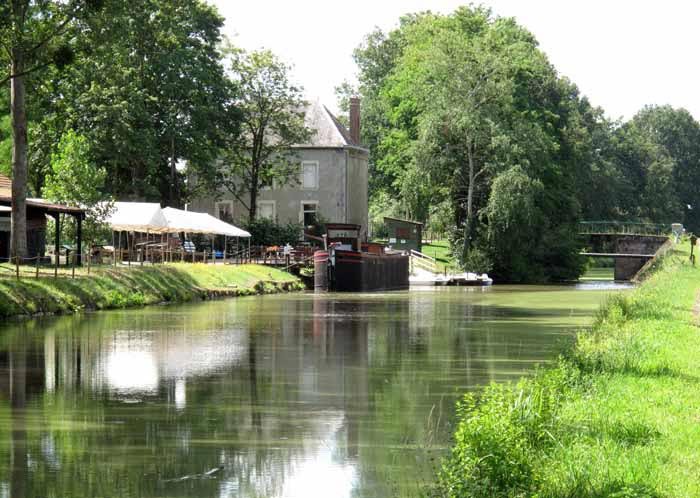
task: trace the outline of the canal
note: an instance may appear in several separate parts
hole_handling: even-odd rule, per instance
[[[577,286],[545,287],[440,288],[388,294],[342,295],[290,294],[32,320],[1,325],[0,336],[0,497],[85,497],[102,496],[157,497],[366,497],[415,496],[422,485],[431,481],[440,458],[448,447],[454,423],[454,405],[460,394],[491,382],[514,380],[552,358],[572,340],[575,329],[586,325],[604,297],[619,288],[612,284],[589,283]]]

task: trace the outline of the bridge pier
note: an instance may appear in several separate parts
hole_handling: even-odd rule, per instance
[[[648,261],[654,258],[657,252],[668,240],[667,236],[647,235],[625,235],[603,234],[587,234],[592,248],[604,248],[604,252],[585,252],[581,254],[590,257],[605,257],[614,258],[615,263],[614,272],[614,280],[627,281],[632,280]]]
[[[647,254],[651,255],[655,254],[668,239],[668,237],[660,236],[638,235],[617,236],[616,245],[616,252],[619,254]],[[615,280],[632,280],[639,271],[650,258],[619,257],[615,259]]]

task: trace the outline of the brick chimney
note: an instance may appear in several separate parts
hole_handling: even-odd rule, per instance
[[[356,145],[360,145],[360,132],[361,128],[360,121],[360,97],[351,97],[350,99],[349,112],[350,136],[352,140]]]

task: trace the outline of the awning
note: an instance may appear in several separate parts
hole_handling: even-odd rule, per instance
[[[180,232],[219,235],[244,238],[251,237],[250,233],[235,226],[218,219],[206,213],[187,211],[167,207],[162,210],[170,232]]]
[[[128,231],[158,233],[165,233],[170,231],[165,217],[159,203],[126,202],[115,202],[113,211],[106,221],[114,231]]]

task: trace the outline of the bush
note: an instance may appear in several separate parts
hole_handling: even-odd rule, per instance
[[[492,270],[493,266],[492,260],[486,252],[480,249],[474,248],[468,254],[464,261],[464,266],[465,270],[477,273],[488,273]]]
[[[245,230],[251,233],[251,244],[256,245],[283,245],[287,243],[293,244],[301,239],[303,228],[301,224],[297,223],[279,224],[267,218],[261,218],[248,223],[244,226]]]
[[[521,380],[516,386],[493,384],[488,386],[478,398],[473,394],[467,394],[458,405],[457,412],[459,422],[451,455],[444,463],[439,479],[439,488],[441,496],[460,497],[530,496],[536,487],[535,463],[533,456],[539,450],[549,448],[553,443],[551,434],[566,386],[575,381],[575,369],[562,368],[549,371],[540,371],[534,378]]]

